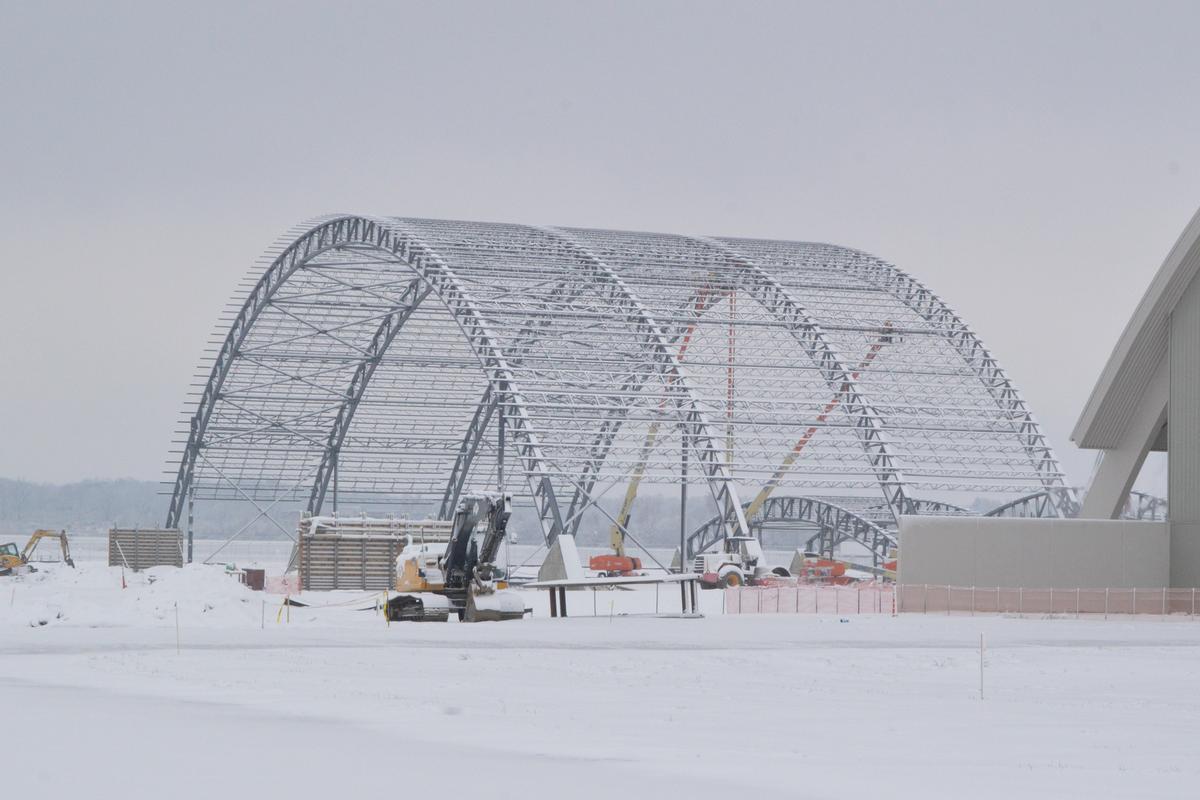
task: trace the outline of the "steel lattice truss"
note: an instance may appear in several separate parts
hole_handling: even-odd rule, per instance
[[[1060,516],[1055,509],[1066,509],[1070,512],[1066,516],[1074,516],[1078,511],[1079,505],[1076,501],[1073,505],[1066,495],[1066,490],[1060,488],[1036,492],[1012,500],[986,512],[985,516],[1016,518],[1034,518]],[[1135,490],[1129,492],[1124,506],[1121,511],[1120,518],[1131,520],[1164,521],[1168,519],[1168,504],[1165,499],[1139,491]],[[1077,497],[1085,493],[1082,489],[1077,488],[1073,490]]]
[[[1075,502],[1049,446],[1012,383],[973,333],[941,300],[904,272],[870,255],[831,245],[410,219],[338,216],[307,223],[291,232],[256,270],[226,323],[197,405],[190,410],[167,523],[178,526],[188,497],[250,499],[262,505],[300,499],[316,514],[330,503],[427,502],[447,515],[463,489],[498,486],[533,501],[547,538],[578,530],[585,516],[612,519],[604,508],[636,474],[644,483],[680,483],[682,474],[716,505],[720,535],[749,530],[743,507],[764,485],[815,496],[835,492],[871,501],[892,521],[933,494],[956,491],[1018,496],[1048,490],[1051,501]]]

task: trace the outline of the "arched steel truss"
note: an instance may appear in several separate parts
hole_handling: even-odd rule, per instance
[[[882,508],[882,535],[846,517],[847,538],[886,541],[896,516],[930,507],[916,496],[929,492],[1043,493],[1060,514],[1075,501],[1039,428],[1011,383],[973,333],[938,298],[898,268],[863,253],[830,245],[362,216],[333,216],[305,224],[287,235],[253,276],[223,327],[197,403],[188,415],[166,524],[178,526],[189,498],[245,498],[268,510],[276,502],[302,500],[312,514],[337,503],[403,503],[418,513],[449,514],[465,487],[498,485],[532,501],[546,538],[578,531],[585,517],[612,519],[610,490],[636,474],[648,484],[702,483],[719,512],[711,532],[748,532],[744,501],[768,483],[784,495],[789,487],[818,493],[845,488]],[[825,503],[813,512],[836,516],[837,503]]]
[[[794,523],[805,528],[804,536],[795,543],[806,550],[833,557],[838,546],[846,542],[854,542],[870,552],[873,567],[880,570],[889,557],[890,550],[897,545],[895,518],[886,504],[870,505],[858,497],[811,497],[791,495],[773,495],[748,520],[751,531],[760,537],[763,530],[777,523]],[[687,560],[711,547],[722,539],[718,517],[714,516],[701,525],[686,540]],[[953,504],[934,500],[913,499],[910,504],[911,514],[964,516],[972,514],[969,510]]]
[[[1035,492],[1009,501],[985,513],[985,516],[1016,518],[1038,518],[1059,516],[1055,510],[1058,501],[1057,507],[1068,507],[1068,501],[1063,501],[1064,490],[1052,490]],[[1168,505],[1165,499],[1139,491],[1131,491],[1121,514],[1122,519],[1135,520],[1162,521],[1167,520]],[[1077,488],[1071,491],[1076,499],[1081,494],[1082,490]],[[1072,517],[1079,507],[1077,502],[1072,506],[1073,512],[1067,515]]]
[[[833,500],[813,497],[775,495],[768,498],[748,521],[752,531],[760,533],[765,525],[778,522],[797,523],[815,529],[801,544],[805,548],[831,556],[835,548],[843,542],[852,541],[866,548],[872,555],[874,566],[881,567],[886,559],[889,549],[897,546],[894,532]],[[722,539],[722,518],[717,514],[694,531],[686,540],[685,563]]]

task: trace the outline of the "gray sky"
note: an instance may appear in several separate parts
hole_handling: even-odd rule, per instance
[[[180,407],[212,326],[239,277],[284,228],[315,214],[342,211],[830,241],[871,251],[915,274],[959,311],[992,348],[1032,404],[1075,482],[1086,482],[1093,455],[1075,451],[1066,437],[1108,353],[1162,258],[1200,202],[1200,3],[431,3],[56,4],[0,0],[0,147],[0,298],[0,476],[59,482],[91,477],[159,478]]]

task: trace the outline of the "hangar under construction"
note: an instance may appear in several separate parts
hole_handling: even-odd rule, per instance
[[[934,293],[897,267],[863,252],[826,244],[416,219],[338,215],[305,223],[288,233],[253,272],[223,326],[196,405],[189,409],[166,525],[180,527],[192,499],[248,499],[266,513],[277,503],[302,501],[312,515],[384,503],[410,504],[448,520],[464,490],[495,487],[534,507],[546,541],[588,526],[637,539],[636,502],[640,487],[670,483],[680,495],[685,560],[729,535],[749,535],[778,519],[809,526],[810,548],[828,552],[848,539],[864,545],[879,568],[895,543],[898,516],[915,513],[963,513],[967,497],[1008,497],[1005,512],[1069,517],[1079,505],[1037,423],[1013,384],[970,328]],[[687,519],[688,491],[694,507],[717,509],[711,520]]]

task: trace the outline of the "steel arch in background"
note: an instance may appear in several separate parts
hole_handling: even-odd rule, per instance
[[[765,523],[785,521],[813,525],[818,531],[804,543],[820,540],[823,555],[831,556],[833,548],[845,541],[852,541],[866,548],[872,555],[873,567],[881,568],[888,558],[890,550],[896,546],[895,534],[881,525],[845,507],[827,499],[812,497],[775,495],[767,499],[749,522],[752,528],[760,528]],[[683,563],[690,563],[693,558],[722,539],[718,528],[719,516],[715,516],[697,528],[686,540],[687,550]]]
[[[1060,516],[1055,512],[1055,499],[1062,503],[1061,494],[1056,498],[1056,494],[1070,491],[1076,499],[1082,490],[1077,488],[1036,492],[1014,499],[986,512],[983,516],[1014,518],[1043,518]],[[1168,519],[1168,504],[1166,499],[1135,490],[1130,492],[1121,515],[1121,519],[1162,521]]]
[[[852,273],[882,271],[887,277],[882,281],[872,281],[886,288],[930,324],[946,332],[948,340],[992,395],[1001,411],[1017,425],[1019,437],[1030,461],[1036,470],[1052,504],[1056,516],[1073,516],[1078,512],[1079,502],[1076,490],[1066,485],[1060,465],[1031,411],[1007,375],[979,338],[959,316],[939,297],[910,275],[891,264],[859,251],[852,251],[861,258],[848,270]]]
[[[906,496],[903,476],[894,457],[879,415],[866,400],[853,373],[846,365],[815,320],[781,283],[750,259],[736,252],[725,241],[704,237],[695,237],[701,242],[721,252],[742,270],[747,276],[751,296],[785,327],[788,333],[795,337],[802,350],[816,365],[829,387],[841,401],[838,407],[854,421],[854,427],[878,480],[885,500],[895,517],[913,512],[913,506]]]
[[[886,547],[866,522],[894,538],[895,519],[907,513],[960,513],[914,495],[938,492],[1015,496],[1041,486],[1051,509],[1069,507],[1072,496],[1032,416],[990,354],[940,299],[893,267],[858,252],[826,245],[484,223],[343,215],[323,218],[293,231],[249,282],[205,374],[198,404],[187,411],[184,451],[176,464],[168,525],[179,525],[189,499],[247,499],[265,513],[286,500],[320,513],[332,491],[336,506],[381,502],[446,515],[471,482],[501,483],[519,502],[531,500],[547,540],[610,513],[600,502],[613,487],[641,482],[678,485],[686,472],[706,485],[717,505],[720,535],[750,531],[741,496],[768,486],[781,498],[768,509],[786,516],[785,500],[827,532],[822,547],[850,537],[877,553]],[[867,373],[850,367],[884,330],[897,334]],[[857,500],[848,507],[830,494],[842,489]]]
[[[422,303],[433,289],[418,278],[411,281],[398,300],[398,309],[387,315],[371,339],[362,362],[358,365],[345,394],[345,400],[341,405],[331,428],[323,456],[314,481],[307,510],[312,515],[320,515],[331,478],[336,482],[337,458],[356,411],[385,352],[413,312]]]
[[[209,420],[222,388],[241,346],[256,320],[278,290],[303,262],[313,255],[333,247],[341,239],[345,224],[340,217],[320,219],[289,232],[288,238],[301,234],[271,264],[256,284],[233,323],[215,360],[209,377],[190,423],[189,437],[179,465],[166,521],[166,528],[178,528],[183,513]]]
[[[654,374],[667,376],[667,397],[672,395],[680,422],[688,432],[687,441],[707,479],[707,483],[719,508],[723,509],[722,531],[744,536],[748,529],[733,477],[722,461],[711,430],[711,423],[701,408],[687,373],[669,343],[667,333],[616,272],[593,252],[563,229],[546,227],[541,230],[580,257],[594,270],[595,277],[607,287],[611,287],[615,296],[634,322],[633,330],[640,344],[648,354],[646,363],[652,365]],[[606,458],[612,439],[603,440],[598,452],[594,446],[590,460],[585,467],[585,481],[592,480]],[[579,514],[582,510],[573,499],[571,508],[572,514]],[[592,487],[590,483],[582,494],[590,495]],[[584,502],[578,493],[575,500]]]
[[[476,308],[475,303],[443,261],[419,240],[401,231],[396,222],[362,217],[335,217],[323,219],[276,258],[258,282],[231,327],[191,421],[189,438],[181,461],[167,517],[167,527],[178,527],[195,468],[204,444],[207,425],[229,371],[239,356],[239,349],[261,314],[288,279],[315,256],[348,243],[365,245],[393,257],[398,265],[409,267],[421,281],[439,296],[466,336],[490,379],[499,383],[511,382],[511,372],[490,330]],[[517,452],[533,485],[533,495],[538,505],[540,518],[552,520],[546,538],[553,539],[563,528],[553,487],[519,392],[507,396],[516,421],[514,436]]]
[[[943,501],[919,498],[912,498],[912,515],[949,516],[970,516],[975,514],[970,510],[955,504]],[[885,510],[886,506],[873,506],[869,510]]]
[[[1126,505],[1122,513],[1122,518],[1129,519],[1163,521],[1168,520],[1169,507],[1167,499],[1135,490],[1130,492]]]

